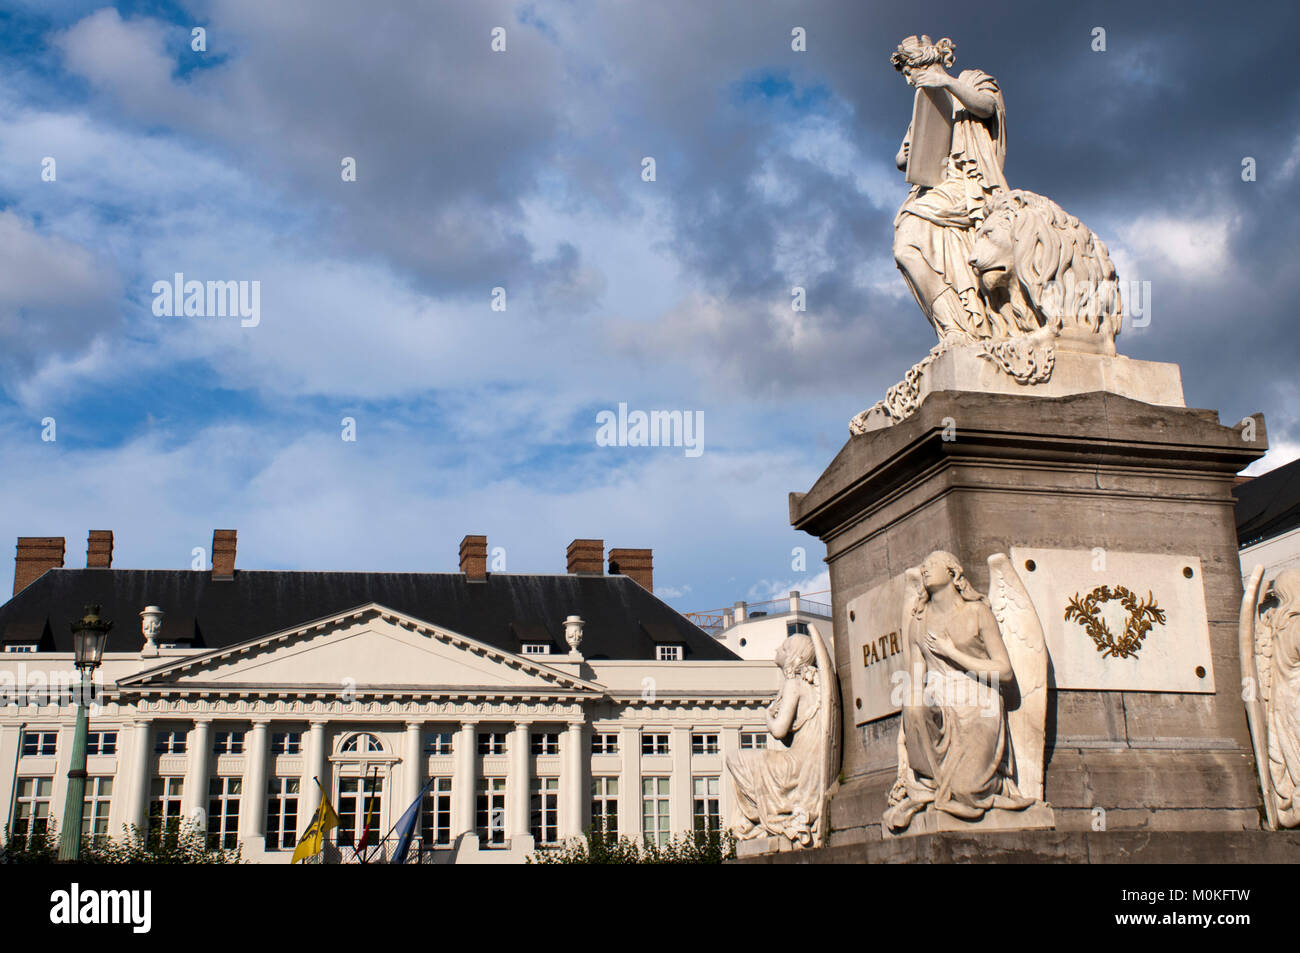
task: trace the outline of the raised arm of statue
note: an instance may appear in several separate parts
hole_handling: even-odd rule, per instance
[[[927,633],[927,645],[933,651],[944,656],[968,672],[981,675],[995,675],[1004,686],[1014,682],[1014,672],[995,619],[988,607],[981,604],[976,609],[979,619],[979,635],[989,658],[981,658],[958,648],[949,637]]]
[[[906,171],[910,149],[912,130],[910,122],[907,131],[900,145],[900,149],[896,155],[896,166],[901,171]]]
[[[998,100],[992,92],[979,89],[957,77],[953,77],[937,65],[932,65],[926,71],[913,74],[908,81],[916,88],[942,88],[958,99],[966,110],[980,118],[987,118],[995,112]]]
[[[774,705],[769,707],[765,716],[766,726],[773,737],[783,740],[787,738],[796,717],[799,698],[792,678],[786,678]]]

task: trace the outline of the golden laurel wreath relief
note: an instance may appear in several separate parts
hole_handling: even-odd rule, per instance
[[[1074,619],[1084,626],[1087,635],[1092,638],[1103,657],[1124,658],[1137,658],[1144,639],[1156,623],[1163,625],[1166,620],[1165,611],[1159,608],[1150,590],[1145,601],[1140,601],[1134,593],[1124,586],[1111,587],[1103,585],[1096,588],[1083,598],[1077,593],[1069,600],[1064,616],[1067,621]],[[1116,599],[1129,612],[1123,633],[1117,641],[1107,623],[1098,613],[1099,606]]]

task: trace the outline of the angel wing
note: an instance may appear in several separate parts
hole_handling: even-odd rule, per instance
[[[1043,800],[1044,739],[1047,692],[1047,652],[1041,623],[1023,584],[1006,553],[994,553],[987,560],[990,573],[989,601],[1009,656],[1019,691],[1019,705],[1007,713],[1015,764],[1015,780],[1021,795]]]
[[[1260,626],[1257,634],[1256,621],[1259,591],[1264,571],[1263,565],[1256,565],[1245,585],[1239,620],[1239,652],[1247,718],[1264,804],[1268,829],[1277,830],[1275,799],[1269,767],[1267,737],[1267,720],[1265,710],[1269,686],[1262,680],[1269,672],[1268,662],[1272,651],[1272,631],[1269,625]]]
[[[925,589],[922,580],[920,567],[911,567],[905,573],[902,617],[904,672],[909,680],[913,673],[913,650],[912,641],[908,636],[914,609],[918,601],[925,597]],[[900,716],[896,747],[898,767],[896,780],[892,793],[901,790],[910,776],[910,763],[907,751],[905,729]],[[910,694],[913,687],[905,682],[904,691]]]
[[[823,738],[823,755],[820,778],[820,794],[823,800],[814,832],[814,843],[818,846],[825,843],[828,824],[827,793],[839,776],[841,765],[841,725],[840,696],[838,678],[826,646],[815,624],[810,623],[808,627],[814,646],[818,670]]]

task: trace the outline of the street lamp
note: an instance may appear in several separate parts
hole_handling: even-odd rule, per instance
[[[75,665],[79,673],[79,683],[76,695],[77,717],[58,857],[59,861],[78,861],[80,853],[86,774],[89,689],[91,673],[100,665],[108,635],[114,623],[99,617],[100,605],[85,606],[86,614],[82,619],[71,624],[73,637]]]

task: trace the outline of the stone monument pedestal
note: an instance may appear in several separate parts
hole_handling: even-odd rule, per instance
[[[1019,864],[1292,864],[1300,862],[1300,832],[1244,831],[1187,832],[1183,831],[1034,831],[970,834],[934,834],[877,841],[860,840],[816,849],[740,855],[735,862],[753,864],[865,863],[930,864],[1014,863]]]
[[[881,590],[936,549],[955,554],[976,590],[987,592],[989,554],[1008,553],[1032,596],[1047,639],[1049,658],[1043,797],[1054,813],[1055,830],[979,837],[1035,837],[1038,844],[1086,831],[1092,842],[1121,831],[1260,831],[1261,801],[1241,693],[1236,629],[1242,590],[1231,489],[1236,475],[1267,449],[1262,417],[1224,427],[1215,412],[1184,408],[1176,367],[1146,388],[1148,403],[1103,390],[1057,396],[934,389],[910,418],[851,438],[809,492],[790,496],[791,523],[826,543],[832,593],[835,653],[844,714],[843,760],[839,783],[831,798],[828,849],[865,844],[867,860],[882,842],[881,817],[897,773],[898,707],[890,704],[884,666],[897,665],[888,636],[899,628],[892,609],[879,613],[863,596]],[[1070,598],[1086,596],[1094,585],[1117,587],[1154,600],[1166,615],[1128,656],[1105,654],[1066,610]],[[1128,630],[1118,600],[1103,597],[1099,615],[1113,633]],[[893,843],[978,835],[960,830],[889,840]],[[1107,367],[1078,371],[1089,379],[1128,359],[1109,357]]]

